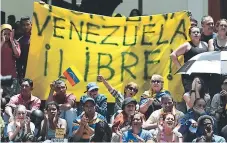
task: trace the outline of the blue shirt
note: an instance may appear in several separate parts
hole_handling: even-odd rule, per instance
[[[187,110],[189,111],[184,115],[185,116],[181,118],[180,121],[181,126],[179,130],[180,133],[184,134],[189,132],[189,127],[191,126],[191,122],[188,120],[192,119],[196,121],[198,120],[196,119],[195,118],[195,114],[193,110],[191,109]],[[198,132],[195,134],[200,134]]]
[[[133,136],[132,131],[133,130],[129,130],[129,131],[124,132],[122,137],[122,141],[125,142],[139,142],[138,139]],[[140,134],[139,132],[138,136],[145,140],[146,143],[147,141],[152,139],[152,135],[149,131],[142,129],[141,128]]]
[[[100,94],[93,100],[95,100],[96,106],[96,112],[97,112],[105,117],[107,116],[107,100],[106,96],[102,95],[104,94]],[[79,115],[83,112],[82,103],[84,103],[84,100],[90,96],[86,95],[83,95],[80,99],[80,105],[78,111],[78,115]]]

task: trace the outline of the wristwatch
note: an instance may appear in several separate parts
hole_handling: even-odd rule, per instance
[[[195,92],[195,90],[191,90],[191,94],[193,92]]]

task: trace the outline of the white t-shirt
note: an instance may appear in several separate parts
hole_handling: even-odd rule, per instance
[[[14,132],[16,130],[16,126],[14,122],[10,122],[12,123],[8,124],[7,129],[7,133],[12,132]],[[32,133],[34,134],[35,130],[35,126],[31,121],[30,124],[30,128]],[[17,136],[19,137],[22,133],[23,129],[22,128]],[[25,125],[25,129],[24,127],[25,131],[24,135],[27,134],[27,128]]]

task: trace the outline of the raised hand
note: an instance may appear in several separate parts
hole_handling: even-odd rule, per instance
[[[103,76],[102,75],[98,75],[97,78],[98,83],[99,82],[103,82],[105,80]]]
[[[50,82],[50,86],[51,90],[55,90],[55,82],[54,80],[51,84]]]
[[[56,113],[53,119],[53,122],[57,124],[58,122],[59,116],[59,112],[56,112]]]
[[[116,133],[121,139],[123,135],[123,133],[120,129],[119,127],[116,131]]]
[[[137,134],[132,133],[133,136],[137,139],[139,140],[137,141],[144,142],[145,142],[145,140],[137,135]]]
[[[192,90],[195,90],[197,85],[197,79],[194,79],[192,83]]]
[[[44,110],[44,120],[48,121],[46,120],[48,120],[48,115],[46,110]]]
[[[225,90],[223,90],[219,93],[223,96],[227,96],[227,91]]]
[[[3,44],[6,40],[4,30],[3,31],[1,35],[1,41]]]
[[[11,33],[10,31],[10,41],[13,42],[14,40],[14,31],[13,29]]]
[[[206,127],[205,128],[205,135],[206,141],[211,141],[212,139],[213,133],[212,126],[211,128],[212,125]]]
[[[81,120],[81,124],[82,126],[86,126],[88,122],[88,118],[85,116],[83,116]]]
[[[16,121],[16,127],[20,129],[24,127],[25,125],[25,121],[23,120],[19,120],[21,121]]]
[[[30,126],[30,121],[31,121],[29,117],[28,116],[25,122],[25,123],[27,127]]]

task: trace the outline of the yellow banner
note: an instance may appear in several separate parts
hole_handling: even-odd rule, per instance
[[[26,76],[34,80],[34,89],[33,94],[44,100],[48,95],[50,89],[49,85],[52,81],[57,79],[71,65],[75,66],[83,77],[83,79],[78,85],[72,86],[67,82],[68,92],[73,92],[76,96],[77,102],[84,93],[88,82],[97,81],[97,75],[100,74],[104,76],[113,87],[123,92],[124,85],[131,81],[136,82],[140,87],[136,99],[139,100],[142,93],[149,88],[150,77],[154,74],[161,74],[164,78],[164,89],[169,90],[176,101],[180,101],[183,93],[180,75],[174,75],[176,71],[176,67],[172,64],[169,54],[188,39],[188,30],[190,25],[189,18],[186,11],[164,14],[129,18],[123,17],[108,17],[72,11],[53,6],[39,4],[35,1],[32,24],[32,34]],[[98,83],[100,88],[99,93],[104,93],[107,97],[109,102],[115,102],[114,98],[109,94],[103,83]]]

